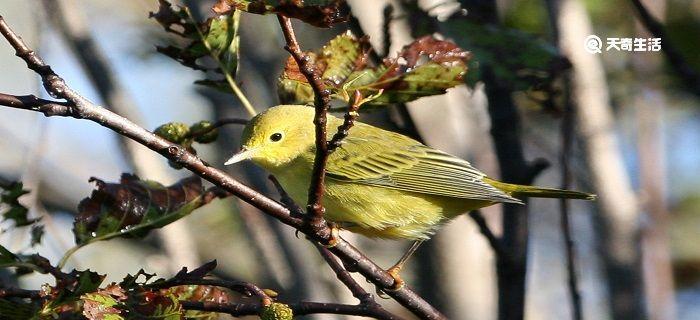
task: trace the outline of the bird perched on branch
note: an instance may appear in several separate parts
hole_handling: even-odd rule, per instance
[[[390,271],[399,285],[398,273],[405,262],[422,241],[429,239],[439,226],[466,212],[498,203],[510,203],[523,204],[519,197],[565,198],[593,200],[595,195],[580,192],[504,183],[490,178],[462,159],[429,147],[411,138],[356,121],[338,148],[328,156],[323,204],[326,209],[325,218],[344,229],[371,237],[415,240],[413,246]],[[251,160],[274,175],[296,203],[305,203],[309,192],[315,155],[314,108],[300,105],[280,105],[269,109],[253,118],[244,129],[241,150],[224,164],[230,164],[245,160]],[[327,127],[330,132],[344,123],[341,119],[328,114]]]

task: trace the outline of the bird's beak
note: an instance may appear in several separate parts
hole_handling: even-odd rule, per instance
[[[240,151],[235,154],[223,164],[225,165],[229,165],[240,162],[244,160],[248,160],[252,158],[254,150],[250,149],[245,148],[247,147],[242,147]]]

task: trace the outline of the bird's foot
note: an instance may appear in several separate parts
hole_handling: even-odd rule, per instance
[[[394,266],[387,270],[387,271],[390,276],[394,279],[394,284],[390,287],[385,290],[389,291],[397,291],[404,287],[405,285],[405,281],[401,278],[400,274],[401,268],[403,266]]]
[[[330,224],[330,237],[327,244],[321,244],[326,248],[332,248],[336,246],[339,242],[340,240],[339,232],[339,228],[334,224]]]

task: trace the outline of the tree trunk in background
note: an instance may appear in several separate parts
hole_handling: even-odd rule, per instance
[[[638,120],[637,135],[641,189],[641,205],[647,216],[642,227],[642,261],[647,308],[651,320],[669,320],[676,319],[674,286],[668,235],[669,221],[666,198],[665,151],[663,128],[666,101],[663,92],[654,86],[654,77],[662,68],[662,55],[634,54],[631,60],[639,79],[643,79],[638,86],[639,91],[633,103]],[[661,21],[665,14],[665,1],[642,1],[646,8]],[[653,37],[638,22],[636,33],[646,38]]]
[[[638,231],[639,217],[636,198],[631,188],[614,131],[615,127],[614,119],[609,102],[608,89],[602,64],[598,57],[584,50],[584,38],[593,33],[589,18],[582,4],[576,0],[563,0],[560,4],[559,24],[561,49],[571,61],[573,65],[572,87],[578,133],[584,146],[592,180],[599,198],[598,202],[601,213],[599,217],[602,236],[602,252],[606,266],[613,319],[645,319],[638,241]]]
[[[528,237],[528,207],[524,205],[504,204],[503,209],[502,227],[503,231],[501,239],[507,256],[497,258],[498,298],[498,318],[503,320],[524,319]],[[530,169],[525,160],[520,139],[520,120],[517,110],[512,101],[512,92],[510,88],[502,86],[500,81],[496,79],[488,68],[484,68],[484,80],[488,102],[488,108],[491,119],[491,132],[501,173],[500,180],[510,183],[523,184],[530,184],[535,176],[530,173]]]
[[[521,138],[520,116],[512,98],[513,89],[504,81],[499,80],[488,65],[482,65],[482,79],[485,85],[488,102],[488,109],[491,122],[491,133],[498,161],[500,173],[500,180],[510,183],[523,184],[532,184],[535,177],[544,167],[528,164],[524,156]],[[502,320],[524,319],[528,249],[529,217],[529,209],[527,205],[504,204],[503,208],[502,223],[502,234],[501,241],[506,254],[497,258],[498,300],[498,318]],[[483,10],[480,14],[487,23],[499,24],[497,2],[463,1],[472,5],[466,7],[479,7]]]

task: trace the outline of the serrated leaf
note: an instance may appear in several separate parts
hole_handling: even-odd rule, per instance
[[[110,239],[116,237],[144,237],[150,230],[162,227],[185,216],[208,201],[203,197],[204,191],[200,177],[193,176],[183,179],[168,188],[156,182],[139,179],[137,176],[124,173],[119,183],[107,183],[95,178],[90,179],[97,183],[97,189],[93,191],[92,195],[81,202],[78,208],[79,213],[74,223],[74,232],[77,245],[83,245],[93,241]]]
[[[308,0],[302,1],[276,0],[267,0],[263,1],[259,0],[248,1],[244,0],[219,0],[213,7],[214,11],[221,14],[230,12],[234,10],[239,10],[257,14],[280,14],[291,18],[295,18],[318,27],[327,28],[337,23],[346,21],[346,17],[340,11],[341,0]]]
[[[121,307],[123,301],[127,299],[126,293],[122,288],[115,284],[111,284],[106,287],[95,292],[85,294],[80,297],[83,303],[83,310],[82,314],[89,320],[124,320],[125,318],[121,316],[122,310],[118,307]]]
[[[6,186],[0,186],[1,191],[0,194],[0,212],[2,212],[3,220],[12,220],[17,228],[18,227],[29,226],[40,220],[39,218],[35,219],[29,219],[28,214],[29,211],[26,207],[19,203],[19,198],[24,195],[29,193],[29,191],[24,189],[22,182],[13,182]]]
[[[120,287],[129,290],[133,289],[137,287],[142,286],[148,282],[152,278],[156,276],[156,274],[150,274],[145,272],[142,268],[134,275],[128,274],[119,284]],[[144,281],[140,281],[141,277],[143,277]]]
[[[369,48],[365,39],[357,39],[350,32],[332,39],[321,51],[309,55],[327,87],[333,91],[333,98],[348,102],[350,98],[349,92],[360,91],[364,97],[382,93],[377,98],[365,103],[370,106],[378,106],[411,101],[421,97],[445,93],[447,89],[461,84],[467,71],[467,64],[470,54],[450,42],[438,40],[428,36],[419,39],[404,47],[397,57],[385,59],[381,65],[375,68],[368,67],[366,63]],[[278,83],[279,96],[283,103],[310,103],[314,100],[312,88],[300,71],[294,60],[289,59]]]
[[[41,313],[45,315],[51,314],[68,313],[73,313],[80,314],[79,307],[76,303],[80,300],[83,295],[95,292],[103,281],[105,276],[89,270],[80,271],[74,270],[70,273],[57,278],[57,283],[55,287],[48,287],[44,289],[43,296],[45,300]]]
[[[533,35],[518,30],[505,28],[500,26],[477,24],[465,19],[452,19],[440,25],[445,34],[456,41],[460,46],[469,47],[475,56],[474,63],[491,68],[498,81],[504,81],[512,85],[515,90],[523,90],[541,87],[550,82],[563,71],[570,67],[570,62],[560,55],[557,48]],[[480,68],[474,67],[466,79],[468,85],[472,86],[481,79]]]

